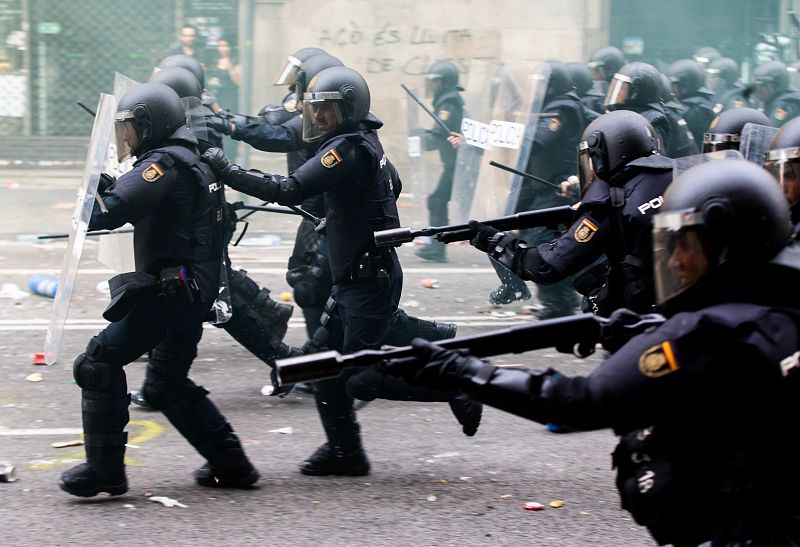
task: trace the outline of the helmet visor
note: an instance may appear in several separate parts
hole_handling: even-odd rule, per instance
[[[661,305],[690,288],[706,275],[710,266],[699,228],[703,225],[701,214],[693,210],[685,210],[673,212],[659,213],[653,216],[653,250],[656,297],[657,304]]]
[[[712,152],[727,150],[739,150],[741,138],[739,134],[713,133],[704,133],[702,152],[704,154]]]
[[[581,195],[585,196],[587,191],[596,178],[596,174],[592,160],[589,153],[588,141],[583,141],[579,144],[578,161],[578,170]]]
[[[434,97],[436,92],[441,88],[442,84],[442,76],[437,73],[428,73],[425,77],[425,97],[430,98]]]
[[[303,110],[303,140],[307,142],[313,142],[333,133],[344,121],[342,105],[342,95],[338,92],[304,93]]]
[[[718,91],[717,87],[722,85],[721,84],[725,81],[721,78],[719,69],[711,68],[706,69],[706,87],[716,92]]]
[[[604,106],[608,109],[620,108],[626,104],[630,98],[632,83],[632,79],[626,76],[616,73],[612,79],[609,86],[604,103]]]
[[[140,144],[140,138],[137,132],[134,124],[132,112],[128,111],[118,112],[115,116],[115,140],[117,152],[117,158],[120,163],[131,157]]]
[[[289,56],[277,75],[272,85],[294,85],[297,81],[297,76],[301,61],[292,56]]]
[[[772,150],[767,153],[764,166],[778,181],[782,190],[786,196],[790,206],[793,207],[800,201],[800,148],[783,148],[785,149]]]

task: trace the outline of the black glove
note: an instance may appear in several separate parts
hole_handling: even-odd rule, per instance
[[[233,126],[232,122],[229,118],[217,115],[212,116],[208,116],[206,119],[207,126],[212,129],[224,135],[231,135],[233,130]]]
[[[488,252],[491,238],[501,231],[497,229],[474,220],[470,220],[468,224],[471,230],[475,231],[476,235],[469,241],[471,245],[484,252]]]
[[[116,178],[110,175],[105,173],[101,173],[100,178],[98,183],[97,194],[102,197],[111,187],[116,182]]]
[[[224,152],[221,148],[213,147],[207,150],[201,157],[201,160],[211,166],[214,172],[224,180],[226,176],[234,166],[230,162],[224,154]]]
[[[411,385],[422,385],[447,390],[455,389],[460,374],[465,365],[471,361],[478,361],[475,357],[471,356],[467,349],[451,350],[442,348],[421,338],[415,338],[412,342],[412,346],[416,352],[418,357],[413,359],[416,364],[425,363],[420,366],[409,366],[409,361],[401,360],[390,362],[388,371],[393,374],[400,373]],[[393,366],[397,369],[392,370]]]
[[[635,335],[626,330],[625,327],[639,322],[643,319],[640,315],[626,308],[622,308],[614,310],[608,319],[608,323],[604,326],[601,341],[604,349],[612,353],[620,348],[624,345]]]

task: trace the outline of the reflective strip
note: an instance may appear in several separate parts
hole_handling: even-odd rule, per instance
[[[796,148],[784,148],[773,150],[768,151],[766,155],[766,161],[784,161],[789,160],[796,159],[800,158],[800,148],[794,147]]]
[[[687,209],[682,211],[666,212],[659,213],[653,216],[654,229],[661,229],[671,231],[677,231],[683,228],[691,226],[702,225],[703,221],[702,214],[691,209]]]
[[[633,78],[630,77],[619,73],[615,73],[613,79],[621,81],[627,83],[633,83]]]
[[[308,92],[304,93],[304,100],[308,102],[314,102],[328,100],[341,100],[342,98],[341,93],[333,91],[327,92]]]
[[[724,142],[740,142],[740,135],[736,134],[704,133],[704,141],[707,142],[719,143]]]

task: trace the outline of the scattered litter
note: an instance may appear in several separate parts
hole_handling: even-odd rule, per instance
[[[284,428],[280,428],[269,430],[268,432],[272,433],[285,434],[289,434],[287,435],[293,434],[293,428],[291,427],[282,427]]]
[[[368,482],[366,482],[362,484],[364,485],[362,486],[372,486],[372,483]]]
[[[460,476],[459,479],[460,481],[464,481],[465,482],[471,479],[471,477],[467,476]]]
[[[534,315],[538,308],[534,306],[528,305],[524,305],[526,306],[522,306],[522,314],[525,315]]]
[[[430,278],[426,278],[422,279],[421,284],[424,288],[434,289],[440,287],[438,279]]]
[[[20,184],[12,180],[5,180],[3,186],[7,189],[18,189],[20,186]]]
[[[404,302],[401,304],[401,307],[406,308],[418,308],[421,304],[417,301],[413,300],[409,300]]]
[[[99,282],[96,286],[96,290],[99,294],[108,295],[110,291],[108,281],[104,280]]]
[[[513,317],[517,315],[516,312],[510,311],[501,311],[493,310],[495,311],[491,311],[489,315],[492,317],[501,318],[506,318]]]
[[[499,483],[499,480],[497,479],[492,478],[491,480],[490,478],[490,482],[493,483]]]
[[[313,500],[312,499],[311,504],[315,505],[319,505],[320,503],[320,501],[318,500]]]
[[[580,510],[579,515],[584,517],[592,515],[591,514],[591,513],[583,511],[581,511]]]
[[[271,384],[267,384],[261,388],[261,394],[264,396],[271,396],[275,389],[273,385]]]
[[[522,504],[523,509],[530,511],[539,511],[545,509],[545,506],[539,503],[530,501]]]
[[[0,461],[0,482],[5,483],[16,482],[16,472],[15,467],[8,462]]]
[[[25,380],[32,382],[41,382],[44,378],[42,373],[33,373],[27,376]]]
[[[179,507],[186,508],[187,506],[171,498],[163,496],[152,496],[148,498],[150,502],[151,501],[160,503],[166,507],[175,507],[175,506]]]
[[[124,503],[123,508],[132,509],[136,509],[136,506],[132,504],[125,504]]]
[[[438,500],[438,497],[435,495],[430,495],[426,497],[426,500],[430,502],[434,502]]]
[[[449,482],[449,481],[445,479],[441,479],[440,478],[439,483],[445,485],[443,484],[448,484]]]
[[[55,442],[50,445],[54,448],[63,448],[77,446],[82,446],[84,443],[84,441],[80,439],[74,439],[74,440],[59,442]]]
[[[448,458],[453,457],[460,456],[460,452],[449,452],[445,453],[439,454],[431,456],[434,458]]]
[[[37,352],[32,354],[31,359],[32,364],[37,365],[44,365],[46,364],[45,360],[46,356],[44,352]]]
[[[58,279],[53,276],[36,274],[30,277],[28,281],[28,287],[31,293],[36,294],[50,298],[54,298],[58,288]]]
[[[293,296],[291,292],[285,291],[280,294],[280,300],[284,302],[288,302],[291,301]]]
[[[16,300],[30,296],[28,293],[20,289],[17,285],[10,283],[4,283],[0,289],[0,298],[11,299]]]
[[[513,497],[513,495],[511,494],[503,494],[502,496],[501,494],[501,499],[508,500],[512,499]]]
[[[553,508],[561,508],[565,505],[564,504],[563,500],[557,499],[555,499],[549,502],[549,506]]]

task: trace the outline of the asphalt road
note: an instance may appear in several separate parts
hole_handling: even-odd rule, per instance
[[[480,545],[605,546],[654,544],[647,534],[620,508],[609,458],[616,439],[610,431],[558,435],[537,424],[488,408],[477,436],[466,438],[445,404],[375,401],[359,412],[365,446],[372,464],[371,475],[361,478],[315,478],[299,475],[296,466],[324,440],[311,396],[293,393],[283,399],[265,397],[259,392],[267,380],[267,368],[221,330],[207,327],[191,374],[207,390],[237,431],[262,478],[255,490],[211,490],[195,485],[190,473],[204,462],[160,414],[132,407],[127,458],[130,491],[125,496],[78,499],[61,492],[56,483],[60,473],[83,459],[83,446],[55,448],[53,443],[81,440],[80,391],[72,380],[71,361],[104,324],[100,314],[108,300],[101,283],[113,274],[95,259],[97,242],[87,243],[58,364],[49,367],[31,364],[31,354],[42,350],[45,331],[52,312],[52,300],[27,293],[27,280],[34,274],[59,274],[65,242],[35,243],[23,235],[67,228],[74,198],[74,174],[39,176],[1,173],[3,212],[0,222],[0,284],[7,284],[0,295],[0,458],[16,465],[18,481],[0,485],[0,545],[122,544],[155,545]],[[458,323],[460,335],[533,320],[523,306],[537,304],[533,301],[491,309],[485,297],[498,283],[485,258],[468,246],[453,246],[448,264],[431,265],[418,260],[409,246],[398,250],[406,273],[402,305],[410,314]],[[258,214],[243,245],[232,251],[233,262],[276,295],[289,290],[283,277],[296,219]],[[551,366],[569,374],[585,374],[600,362],[598,356],[583,360],[545,350],[496,358],[494,362],[542,368]],[[405,199],[401,212],[405,224],[423,225],[424,212],[417,199]],[[306,338],[301,313],[296,309],[285,341],[299,345]],[[143,374],[143,362],[127,366],[129,387],[139,387]],[[521,505],[530,500],[547,506],[542,512],[526,511]],[[167,507],[152,500],[161,495],[186,506]],[[423,288],[422,279],[438,279],[438,288]],[[564,504],[558,509],[549,505],[558,499]],[[42,381],[30,381],[37,372]]]

